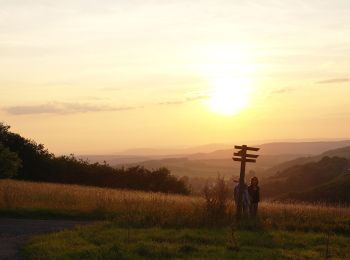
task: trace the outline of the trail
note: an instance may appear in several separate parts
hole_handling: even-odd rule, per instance
[[[20,246],[24,244],[31,237],[35,235],[44,234],[60,231],[67,229],[72,228],[79,225],[86,225],[94,222],[88,221],[81,221],[59,220],[42,220],[22,219],[4,218],[0,218],[0,259],[21,259],[19,252]]]

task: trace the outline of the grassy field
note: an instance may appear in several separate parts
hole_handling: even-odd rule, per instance
[[[350,208],[337,206],[295,204],[261,203],[259,218],[255,221],[248,221],[238,225],[233,222],[234,208],[232,201],[228,203],[226,216],[214,220],[208,215],[205,200],[200,197],[182,196],[107,189],[69,185],[37,183],[3,180],[0,183],[0,215],[42,218],[86,218],[103,220],[103,222],[92,227],[84,227],[71,231],[35,238],[23,249],[29,259],[84,259],[109,258],[115,254],[125,258],[149,257],[154,258],[176,257],[181,258],[185,256],[196,258],[207,257],[229,258],[233,257],[242,258],[296,258],[319,258],[324,256],[329,240],[329,252],[334,258],[343,259],[350,258],[349,238],[350,232]]]
[[[265,230],[241,230],[236,232],[233,240],[229,228],[179,229],[162,229],[158,228],[138,229],[124,229],[113,223],[107,223],[58,233],[34,238],[24,249],[24,255],[30,259],[139,259],[143,258],[160,259],[280,259],[324,259],[326,254],[334,259],[350,259],[350,237],[332,235],[329,239],[325,234],[320,233],[290,232],[274,230],[269,231]]]

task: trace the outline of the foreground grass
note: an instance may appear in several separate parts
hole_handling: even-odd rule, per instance
[[[320,205],[261,203],[258,221],[247,222],[235,227],[235,230],[231,236],[231,226],[235,211],[232,201],[227,205],[226,215],[216,219],[211,218],[204,201],[201,197],[182,196],[78,186],[1,180],[0,185],[0,216],[8,216],[39,218],[56,218],[105,220],[105,222],[91,227],[81,227],[76,229],[34,238],[23,250],[24,256],[30,259],[136,259],[145,257],[155,259],[173,258],[254,259],[317,259],[325,257],[327,244],[329,240],[329,254],[336,259],[350,259],[350,211],[349,207]]]
[[[182,196],[121,190],[106,189],[73,185],[68,185],[0,180],[0,216],[13,217],[82,219],[110,220],[122,227],[135,227],[140,228],[151,227],[176,228],[197,228],[230,225],[234,214],[234,206],[230,201],[226,216],[214,221],[208,216],[204,200],[200,197]],[[274,230],[322,232],[331,232],[350,235],[350,209],[346,207],[338,207],[322,205],[282,204],[265,202],[260,204],[260,219],[259,226],[265,229]]]
[[[29,259],[138,259],[142,258],[163,259],[196,259],[200,258],[215,259],[314,259],[325,258],[327,250],[327,240],[329,240],[328,255],[334,259],[350,259],[350,237],[336,235],[328,236],[322,233],[316,233],[273,231],[268,232],[263,230],[247,231],[236,231],[232,238],[230,229],[221,228],[203,229],[161,229],[157,228],[141,229],[133,229],[121,228],[111,222],[88,227],[81,227],[74,230],[34,238],[23,250],[24,256]]]

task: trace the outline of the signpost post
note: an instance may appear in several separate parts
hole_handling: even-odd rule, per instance
[[[234,157],[232,159],[235,161],[241,162],[240,174],[239,185],[238,202],[236,206],[236,216],[237,220],[240,220],[242,215],[242,201],[244,188],[245,180],[245,173],[246,163],[255,163],[257,158],[259,157],[259,155],[251,154],[247,153],[250,151],[254,151],[256,152],[260,150],[260,148],[250,147],[249,148],[247,145],[235,146],[235,149],[237,149],[240,151],[233,153]]]

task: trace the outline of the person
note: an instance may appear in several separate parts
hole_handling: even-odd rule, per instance
[[[253,177],[251,180],[251,183],[249,187],[248,186],[248,190],[250,201],[250,216],[255,217],[256,217],[258,210],[258,205],[260,201],[260,192],[259,181],[257,177]]]
[[[250,204],[250,200],[248,191],[248,187],[246,183],[244,183],[243,187],[242,200],[242,204],[243,214],[248,215],[249,206]],[[240,187],[239,180],[238,183],[235,187],[234,190],[234,198],[236,205],[238,205],[239,193]]]

